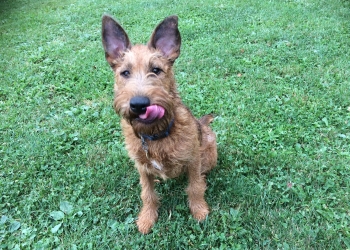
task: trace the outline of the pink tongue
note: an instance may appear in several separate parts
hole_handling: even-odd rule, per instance
[[[140,115],[139,114],[139,119],[140,118],[147,121],[153,121],[153,120],[162,118],[164,115],[165,111],[163,107],[156,105],[150,105],[152,106],[148,106],[145,113]]]

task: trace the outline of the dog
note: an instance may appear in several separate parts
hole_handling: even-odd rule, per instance
[[[217,154],[216,135],[208,125],[213,119],[213,115],[206,115],[197,120],[183,103],[177,90],[173,70],[173,66],[180,53],[181,37],[178,28],[178,16],[170,16],[164,19],[154,30],[147,45],[132,45],[127,34],[120,24],[107,14],[102,17],[102,42],[106,59],[113,71],[115,77],[113,106],[116,112],[121,118],[121,125],[129,157],[134,161],[140,176],[142,207],[136,222],[140,233],[145,234],[150,232],[158,217],[159,199],[155,191],[155,178],[159,177],[163,179],[174,178],[183,173],[187,174],[189,183],[186,191],[188,195],[189,207],[194,218],[199,221],[204,221],[209,213],[209,208],[204,198],[206,187],[206,174],[217,165]]]

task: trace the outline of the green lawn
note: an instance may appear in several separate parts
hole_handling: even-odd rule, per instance
[[[281,0],[261,1],[245,0],[173,1],[51,0],[0,0],[0,249],[350,249],[350,2],[346,0]],[[112,109],[113,91],[113,74],[104,58],[100,34],[102,13],[109,13],[120,21],[134,43],[146,43],[156,24],[168,15],[177,14],[183,43],[180,57],[176,62],[176,76],[181,97],[197,117],[209,113],[216,113],[216,118],[212,126],[218,137],[219,163],[209,176],[206,197],[212,211],[205,223],[198,223],[191,217],[187,204],[186,177],[157,184],[157,189],[162,198],[159,220],[149,235],[143,236],[138,233],[135,223],[141,205],[138,175],[124,148],[118,117]]]

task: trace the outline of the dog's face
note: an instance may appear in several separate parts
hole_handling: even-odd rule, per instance
[[[117,113],[129,122],[133,127],[135,132],[150,133],[156,133],[167,127],[170,121],[174,116],[174,99],[178,98],[172,68],[174,62],[180,54],[181,37],[177,25],[177,16],[171,16],[163,20],[155,29],[147,45],[138,45],[132,46],[126,33],[122,27],[109,16],[104,16],[102,22],[102,40],[105,51],[106,59],[114,71],[115,79],[115,84],[114,88],[115,92],[114,107]]]

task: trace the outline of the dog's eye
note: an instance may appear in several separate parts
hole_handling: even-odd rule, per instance
[[[163,71],[159,68],[156,67],[152,68],[152,73],[156,74],[157,75],[158,75]]]
[[[129,77],[130,75],[130,71],[126,70],[124,72],[123,70],[120,74],[124,77]]]

